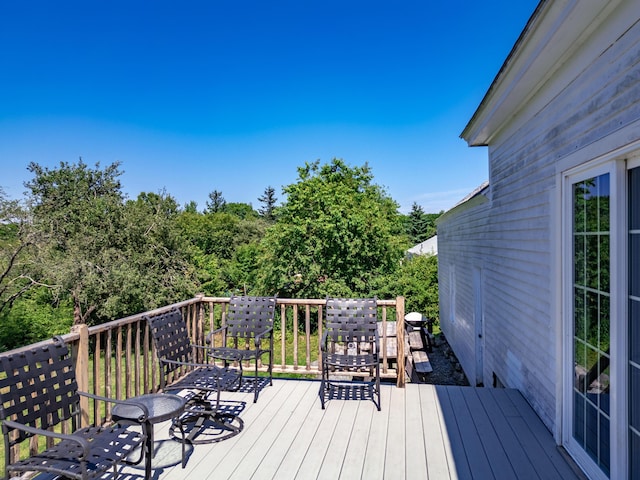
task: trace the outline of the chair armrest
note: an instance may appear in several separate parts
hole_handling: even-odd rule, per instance
[[[224,326],[219,328],[211,331],[206,337],[206,343],[209,344],[212,342],[212,337],[215,335],[227,330],[228,326]]]
[[[219,369],[221,368],[209,363],[184,362],[172,360],[164,359],[160,359],[160,364],[168,364],[177,365],[196,368],[210,368]]]
[[[324,330],[320,345],[321,349],[322,352],[326,352],[327,348],[327,345],[328,331]]]
[[[254,339],[256,348],[260,348],[260,343],[263,337],[264,337],[272,335],[273,331],[273,327],[268,328],[262,332],[256,335]]]
[[[83,453],[80,459],[83,460],[89,458],[90,448],[90,444],[85,438],[72,434],[64,434],[29,426],[10,420],[3,420],[3,431],[6,431],[7,427],[14,429],[23,431],[37,435],[65,440],[73,441],[79,445]]]
[[[133,400],[121,400],[97,395],[86,392],[81,391],[77,391],[78,394],[82,396],[109,403],[128,405],[130,405],[140,409],[142,414],[137,419],[140,424],[146,421],[149,415],[148,410],[146,406]]]

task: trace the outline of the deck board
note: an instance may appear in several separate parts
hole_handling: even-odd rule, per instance
[[[362,473],[370,435],[373,412],[378,413],[376,409],[371,408],[363,402],[358,402],[358,407],[354,423],[354,427],[350,435],[349,442],[344,456],[340,476],[344,478],[360,478]]]
[[[273,386],[265,388],[254,405],[252,393],[226,392],[224,400],[242,402],[244,429],[239,435],[219,443],[190,446],[187,466],[182,470],[178,458],[171,465],[155,470],[153,480],[216,479],[292,480],[313,478],[330,479],[462,479],[508,478],[527,479],[547,478],[576,479],[583,478],[558,449],[550,433],[517,390],[409,384],[403,390],[384,382],[381,393],[382,411],[378,412],[370,400],[330,400],[325,410],[321,410],[318,395],[319,381],[275,379]],[[155,426],[156,442],[171,446],[166,423]],[[143,469],[127,467],[126,480],[143,480]],[[174,455],[179,455],[179,447],[168,450]]]
[[[464,397],[467,408],[476,430],[480,442],[486,455],[488,463],[495,479],[511,479],[516,477],[515,472],[497,435],[491,420],[479,399],[476,393],[476,389],[457,390],[461,393],[465,393]]]
[[[444,425],[441,408],[435,394],[435,389],[431,388],[427,389],[418,389],[420,396],[420,403],[418,407],[422,415],[422,426],[427,466],[427,478],[431,479],[448,478],[456,478],[451,473],[452,471],[449,466],[449,462],[453,459],[447,432]]]
[[[525,480],[536,480],[540,479],[534,467],[517,437],[495,401],[493,389],[476,389],[476,395],[492,422],[493,427],[503,449],[514,471],[514,478]]]
[[[363,472],[361,478],[369,480],[382,480],[385,468],[385,453],[388,436],[388,426],[389,406],[391,402],[391,394],[394,388],[385,388],[383,387],[381,391],[381,410],[379,413],[374,407],[372,402],[367,402],[372,412],[375,410],[375,415],[372,415],[371,422],[370,435],[367,445],[367,450],[363,467]]]
[[[413,407],[420,404],[420,393],[419,389],[410,388],[405,390],[406,426],[405,449],[406,467],[406,471],[421,478],[428,478],[425,442],[425,437],[422,422],[422,409]]]
[[[459,478],[464,480],[473,478],[471,472],[464,443],[463,438],[456,419],[457,415],[451,401],[448,392],[451,387],[436,386],[436,394],[441,410],[441,416],[443,423],[443,430],[446,434],[450,445],[450,451],[451,457],[448,458],[449,467],[452,478]]]

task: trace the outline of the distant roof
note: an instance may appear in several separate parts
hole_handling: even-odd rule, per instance
[[[465,203],[478,195],[481,195],[486,193],[489,187],[489,181],[487,180],[477,187],[471,192],[465,196],[465,197],[452,207],[452,209],[460,205]]]
[[[437,255],[437,235],[422,242],[407,250],[407,254],[410,256],[415,255]]]

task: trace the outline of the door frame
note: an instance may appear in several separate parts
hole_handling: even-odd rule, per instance
[[[562,233],[562,272],[561,276],[562,306],[562,444],[591,479],[627,478],[627,379],[626,370],[627,348],[627,306],[626,227],[627,199],[626,162],[619,158],[596,159],[596,160],[562,172],[562,199],[561,203]],[[610,395],[610,478],[606,475],[587,453],[573,438],[573,385],[574,381],[573,350],[573,230],[573,184],[606,173],[610,174],[610,236],[610,377],[612,389]]]

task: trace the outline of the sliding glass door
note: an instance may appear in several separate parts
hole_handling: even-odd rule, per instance
[[[563,238],[564,266],[564,403],[563,444],[590,477],[640,480],[640,158],[608,161],[590,169],[581,169],[564,177]]]

